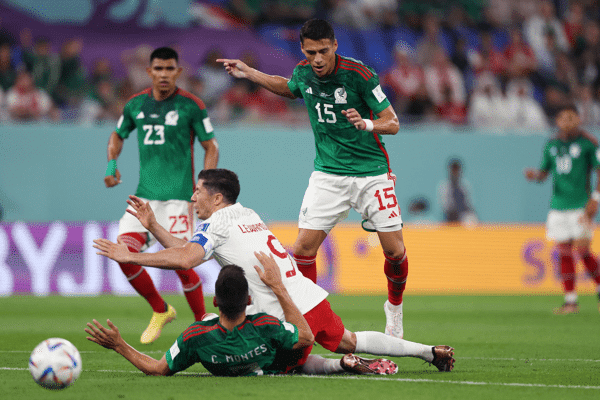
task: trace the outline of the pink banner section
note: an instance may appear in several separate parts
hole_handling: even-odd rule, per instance
[[[97,255],[93,245],[93,238],[106,238],[115,241],[118,230],[118,224],[93,222],[69,223],[62,222],[44,223],[27,223],[17,222],[0,224],[0,296],[9,296],[15,294],[30,294],[41,296],[56,294],[67,296],[76,295],[91,296],[106,293],[121,295],[135,295],[136,293],[126,280],[117,263]],[[165,271],[153,268],[147,268],[157,288],[162,292],[183,293],[180,282],[174,271]],[[195,269],[202,279],[204,294],[214,294],[214,283],[221,267],[212,259]],[[147,251],[157,251],[161,245],[157,245]]]

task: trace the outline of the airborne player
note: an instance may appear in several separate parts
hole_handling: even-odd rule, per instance
[[[113,187],[120,183],[121,175],[116,165],[116,161],[123,147],[124,142],[133,130],[137,129],[140,164],[139,182],[136,195],[150,201],[161,224],[169,229],[170,233],[180,238],[189,239],[194,231],[192,210],[189,200],[194,190],[193,145],[197,137],[205,151],[204,169],[216,168],[218,159],[218,147],[204,104],[200,99],[176,86],[176,81],[183,69],[178,65],[178,54],[173,49],[164,47],[153,50],[147,71],[152,80],[152,87],[133,96],[125,106],[115,132],[111,134],[108,145],[108,164],[104,180],[107,187]],[[129,263],[119,263],[120,267],[134,289],[147,300],[153,310],[153,315],[148,327],[141,336],[141,343],[149,344],[158,338],[164,325],[176,317],[176,310],[164,301],[154,285],[151,278],[141,265]],[[119,222],[119,242],[127,245],[131,252],[141,252],[157,241],[130,213],[125,213]],[[201,319],[205,312],[203,293],[200,278],[193,270],[177,271],[187,300],[197,321]]]
[[[228,73],[237,78],[245,78],[262,86],[273,93],[290,98],[304,98],[316,143],[315,171],[311,175],[299,215],[299,235],[293,247],[293,255],[301,272],[313,281],[317,280],[316,256],[320,246],[332,228],[346,217],[351,207],[363,217],[363,229],[377,232],[385,256],[384,271],[388,281],[388,299],[384,306],[387,321],[385,329],[386,334],[399,338],[403,338],[402,304],[408,271],[408,263],[403,237],[400,210],[395,193],[395,180],[381,135],[392,135],[398,133],[399,125],[397,117],[379,83],[379,79],[373,69],[356,60],[336,54],[338,44],[331,25],[323,20],[314,19],[306,22],[300,32],[301,49],[306,58],[295,67],[291,79],[263,73],[238,60],[220,59]]]

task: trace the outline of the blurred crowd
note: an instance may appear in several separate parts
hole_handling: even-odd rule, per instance
[[[327,0],[266,1],[248,0],[211,1],[220,6],[234,18],[254,30],[273,23],[295,28],[311,17],[326,18],[338,26],[363,32],[376,30],[384,34],[401,29],[415,40],[396,40],[390,48],[393,65],[377,73],[402,123],[441,123],[473,126],[477,128],[543,130],[551,125],[558,110],[569,104],[576,105],[585,126],[599,126],[600,115],[600,5],[594,0]],[[127,99],[150,84],[146,71],[151,47],[142,44],[120,55],[126,73],[125,78],[115,79],[112,66],[106,58],[97,58],[87,71],[81,60],[82,41],[74,38],[59,44],[42,37],[35,37],[25,28],[16,40],[0,30],[0,120],[11,121],[58,120],[85,123],[116,121]],[[281,98],[245,80],[232,80],[215,60],[223,55],[222,49],[214,48],[193,66],[185,65],[179,86],[202,98],[208,107],[211,118],[217,121],[254,121],[275,120],[287,123],[306,123],[305,112],[300,103]],[[260,68],[261,57],[250,50],[241,57],[247,64]]]

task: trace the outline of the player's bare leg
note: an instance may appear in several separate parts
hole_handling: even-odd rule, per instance
[[[402,313],[403,293],[405,289],[408,272],[408,261],[404,244],[401,230],[389,232],[377,232],[385,255],[384,271],[388,281],[388,299],[384,305],[384,309],[386,317],[386,321],[385,334],[399,338],[403,338],[403,317]]]
[[[353,333],[346,329],[339,345],[335,352],[338,353],[366,353],[379,356],[398,357],[413,357],[421,359],[436,366],[441,371],[452,371],[454,364],[454,349],[449,346],[432,346],[409,341],[384,334],[380,332],[366,331]]]
[[[574,242],[574,246],[575,250],[584,264],[584,266],[592,280],[596,283],[596,290],[598,297],[599,302],[598,305],[600,312],[600,269],[598,261],[591,251],[590,252],[591,240],[589,239],[579,239]]]
[[[563,287],[565,293],[563,306],[554,309],[554,314],[561,315],[578,313],[579,310],[577,302],[577,294],[575,290],[575,267],[573,253],[573,242],[562,242],[557,244],[559,255],[561,270],[561,275]]]
[[[300,228],[299,233],[293,248],[293,256],[301,273],[306,277],[310,279],[316,284],[317,279],[317,272],[316,259],[319,247],[325,239],[328,234],[322,230],[315,230]]]

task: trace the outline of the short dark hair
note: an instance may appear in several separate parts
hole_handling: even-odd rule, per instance
[[[156,49],[151,53],[150,58],[150,64],[155,59],[167,60],[171,59],[175,59],[176,62],[178,62],[178,53],[173,49],[169,47],[161,47]]]
[[[240,186],[238,176],[232,171],[225,169],[209,169],[207,170],[202,170],[198,175],[198,180],[203,179],[203,186],[212,194],[221,193],[228,204],[235,204],[240,192]]]
[[[324,39],[329,39],[333,42],[335,40],[335,36],[334,31],[332,27],[327,21],[319,19],[312,19],[306,22],[305,22],[301,29],[300,34],[300,39],[301,43],[304,43],[304,39],[308,39],[317,41]]]
[[[452,157],[454,158],[450,158],[448,162],[448,167],[453,168],[462,168],[462,161],[461,159],[457,157]]]
[[[241,313],[245,311],[248,301],[248,283],[243,269],[236,265],[225,265],[221,270],[215,284],[215,296],[216,304],[220,311],[229,319],[236,319]]]

